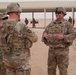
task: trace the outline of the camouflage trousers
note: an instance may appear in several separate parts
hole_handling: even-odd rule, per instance
[[[0,66],[0,75],[6,75],[6,69],[4,63],[1,63]]]
[[[49,48],[48,59],[48,75],[56,75],[56,69],[58,65],[59,73],[61,75],[68,75],[67,72],[67,70],[69,62],[69,48]]]
[[[5,70],[7,71],[6,75],[31,75],[30,72],[31,70],[30,69],[23,71],[25,70],[20,70],[10,71],[9,69]]]
[[[29,62],[30,56],[27,61],[26,60],[24,65],[20,65],[22,66],[18,68],[17,67],[13,67],[5,65],[6,69],[6,75],[31,75],[31,68]]]
[[[3,57],[1,49],[0,50],[0,75],[6,75],[6,70],[5,66],[3,62]]]

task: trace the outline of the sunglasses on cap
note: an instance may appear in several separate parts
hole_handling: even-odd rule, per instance
[[[55,14],[60,14],[64,12],[61,11],[56,11]]]

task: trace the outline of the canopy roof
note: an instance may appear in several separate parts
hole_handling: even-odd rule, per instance
[[[43,12],[45,8],[46,10],[46,11],[50,12],[55,11],[53,10],[57,7],[65,7],[67,11],[72,11],[72,7],[73,8],[75,12],[76,10],[76,1],[35,1],[31,2],[18,2],[22,8],[23,10],[23,12]],[[6,8],[9,3],[10,2],[0,2],[0,12],[2,12],[6,11]]]

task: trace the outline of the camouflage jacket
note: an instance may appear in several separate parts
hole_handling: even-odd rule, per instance
[[[28,54],[29,47],[30,48],[31,48],[33,43],[37,41],[37,37],[33,31],[29,29],[26,25],[20,22],[14,21],[4,21],[0,26],[0,39],[1,45],[0,45],[3,51],[4,57],[4,61],[5,65],[10,66],[14,68],[22,67],[21,66],[23,63],[24,65],[26,60],[27,60],[29,52]]]
[[[63,20],[62,21],[58,23],[57,21],[54,21],[49,24],[44,31],[42,36],[42,40],[47,46],[54,47],[66,47],[70,46],[75,38],[75,33],[74,32],[73,25],[66,20],[65,19]],[[64,39],[60,40],[56,39],[55,35],[57,34],[62,34],[64,37]],[[48,40],[44,38],[44,34],[46,33],[47,34],[51,34],[51,36]]]

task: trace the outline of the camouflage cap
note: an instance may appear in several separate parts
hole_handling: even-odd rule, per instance
[[[4,15],[3,13],[0,13],[0,19],[2,19]]]
[[[11,12],[22,12],[22,10],[19,4],[17,3],[10,3],[7,7],[6,12],[7,14]]]
[[[4,20],[9,18],[8,17],[6,14],[2,13],[0,13],[0,19]]]
[[[5,14],[5,16],[4,14],[2,20],[4,20],[8,19],[8,15]]]
[[[66,11],[65,8],[61,7],[57,7],[55,10],[55,12],[63,12],[64,15],[66,15]]]

